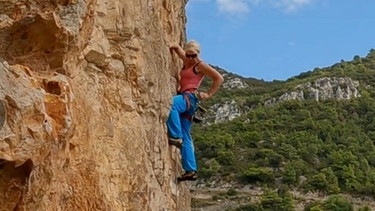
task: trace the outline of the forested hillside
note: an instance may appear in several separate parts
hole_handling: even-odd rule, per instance
[[[244,112],[241,116],[230,121],[226,121],[214,124],[194,125],[193,132],[199,166],[199,175],[202,181],[208,184],[212,181],[233,182],[242,185],[249,185],[260,187],[266,192],[261,200],[238,207],[237,210],[295,210],[295,205],[291,196],[291,191],[298,191],[302,193],[313,192],[332,197],[325,201],[307,203],[304,210],[354,210],[352,203],[339,195],[344,193],[350,195],[371,197],[375,196],[375,50],[371,50],[366,57],[354,56],[353,61],[342,61],[327,68],[318,68],[291,78],[285,81],[276,81],[268,82],[251,78],[245,78],[230,73],[217,67],[227,77],[237,77],[249,86],[239,89],[234,88],[230,89],[222,88],[213,99],[202,104],[208,108],[216,104],[220,104],[233,99]],[[315,81],[321,78],[340,78],[340,77],[358,81],[358,97],[347,99],[331,98],[317,101],[309,98],[290,100],[269,104],[264,103],[269,99],[278,97],[293,90],[300,85]],[[362,210],[372,210],[368,207],[363,205]],[[343,209],[331,209],[330,206],[337,206]],[[203,86],[209,86],[206,81]]]

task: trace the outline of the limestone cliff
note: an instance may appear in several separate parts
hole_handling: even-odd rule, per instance
[[[5,122],[0,127],[0,210],[191,210],[187,186],[182,185],[176,186],[175,177],[180,169],[178,152],[167,145],[165,123],[175,85],[173,73],[179,65],[169,52],[167,42],[181,42],[185,40],[185,1],[175,0],[133,1],[105,0],[0,0],[0,105],[0,120]]]

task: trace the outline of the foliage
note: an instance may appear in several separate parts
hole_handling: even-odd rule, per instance
[[[339,195],[332,195],[324,202],[323,206],[325,210],[345,211],[353,211],[354,209],[352,204],[345,198]]]
[[[375,86],[375,50],[371,50],[369,54],[363,58],[355,56],[352,61],[342,61],[327,68],[317,68],[284,81],[267,82],[250,78],[245,78],[226,72],[218,67],[216,67],[228,77],[238,77],[245,81],[250,87],[245,89],[221,89],[212,100],[205,102],[205,107],[235,99],[246,114],[231,121],[208,125],[193,125],[193,133],[200,174],[206,178],[234,174],[237,181],[246,184],[251,183],[273,188],[279,187],[277,181],[291,188],[295,188],[301,191],[312,191],[328,194],[348,193],[352,194],[375,195]],[[279,96],[291,90],[298,85],[313,81],[323,77],[349,77],[360,82],[359,90],[361,97],[355,99],[338,101],[334,99],[322,101],[306,100],[302,101],[292,100],[268,106],[263,103],[270,98]],[[315,205],[308,210],[323,210],[332,205],[344,207],[339,210],[350,210],[350,206],[342,202],[340,198],[335,197],[325,204]],[[270,194],[271,199],[265,197],[262,203],[263,209],[272,206],[278,206],[281,202],[278,196]],[[202,90],[209,86],[209,81],[204,81]]]
[[[264,211],[264,210],[260,205],[254,204],[249,204],[247,205],[243,205],[236,209],[234,210],[237,211]]]

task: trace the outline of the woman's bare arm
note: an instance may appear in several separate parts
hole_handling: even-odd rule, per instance
[[[172,51],[176,52],[177,56],[178,55],[184,62],[186,58],[185,57],[185,52],[181,46],[175,43],[176,44],[171,44],[169,47],[172,53],[174,52]]]
[[[181,46],[175,43],[170,45],[169,44],[169,48],[172,55],[173,56],[174,51],[184,62],[185,64],[185,52]],[[180,74],[180,69],[177,69],[176,73],[175,71],[175,76],[177,83],[178,86],[176,87],[177,93],[180,88],[178,84],[179,84],[181,79]]]
[[[199,97],[202,99],[207,99],[214,95],[217,92],[224,80],[222,76],[219,72],[209,65],[202,62],[196,67],[197,71],[198,72],[207,76],[213,80],[213,82],[210,89],[208,91],[204,92],[199,92]]]

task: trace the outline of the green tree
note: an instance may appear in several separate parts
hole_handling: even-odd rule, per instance
[[[262,207],[266,209],[277,210],[282,210],[282,204],[283,200],[277,193],[277,192],[267,190],[263,195],[262,194],[261,201]]]
[[[250,147],[256,147],[258,142],[261,140],[261,136],[258,131],[246,131],[242,133],[241,134],[239,138],[241,139],[240,143],[244,143],[245,146]]]
[[[330,167],[329,167],[321,170],[321,171],[325,176],[325,178],[327,182],[327,189],[326,189],[329,194],[335,193],[339,193],[341,191],[339,187],[338,180],[336,176]]]
[[[326,180],[326,176],[322,173],[318,173],[308,180],[307,185],[311,187],[309,188],[312,190],[324,191],[327,192],[328,187],[328,181]]]
[[[274,181],[274,176],[272,170],[268,168],[263,168],[251,167],[244,173],[245,181],[246,181],[250,183],[263,182],[269,183]]]
[[[280,210],[285,211],[291,211],[295,210],[294,201],[292,194],[288,192],[288,193],[284,194],[286,195],[281,196],[282,198],[282,202],[280,208]]]
[[[233,164],[235,157],[232,151],[224,149],[220,149],[222,150],[219,150],[217,156],[218,156],[217,159],[220,164],[227,165],[233,165]]]
[[[297,181],[297,174],[292,164],[289,163],[285,165],[283,171],[283,182],[290,185],[295,185]]]
[[[205,162],[205,163],[200,172],[200,176],[201,175],[205,177],[210,177],[216,175],[217,175],[219,168],[220,170],[220,165],[214,158],[209,161],[210,162]]]
[[[264,210],[261,205],[253,204],[251,202],[251,204],[240,206],[240,207],[235,209],[235,211],[264,211]]]
[[[366,206],[359,208],[358,211],[372,211],[370,207],[366,205]]]
[[[323,207],[323,204],[320,202],[314,202],[307,204],[304,209],[304,211],[325,211]]]
[[[329,198],[325,201],[323,206],[325,210],[340,211],[353,211],[354,209],[352,203],[350,203],[347,199],[340,195],[333,195],[329,197],[327,197]]]

